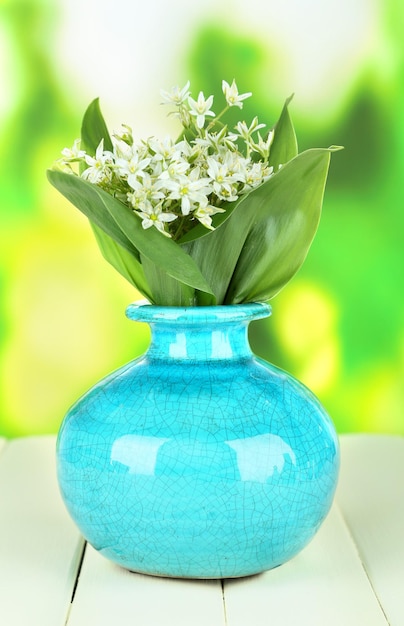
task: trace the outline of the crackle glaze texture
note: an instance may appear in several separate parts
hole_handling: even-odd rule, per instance
[[[126,312],[129,318],[150,323],[153,338],[148,352],[99,382],[72,407],[65,418],[58,437],[57,462],[59,483],[67,508],[86,539],[106,557],[131,570],[155,575],[202,578],[235,577],[253,574],[280,565],[298,553],[312,538],[329,510],[335,490],[339,464],[338,442],[332,422],[311,392],[291,376],[251,354],[246,331],[250,321],[271,314],[269,305],[252,304],[229,306],[184,308],[131,305]]]

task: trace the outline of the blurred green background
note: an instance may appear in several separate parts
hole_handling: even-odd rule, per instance
[[[149,1],[146,6],[123,0],[113,2],[68,0],[0,0],[0,436],[15,436],[56,431],[68,406],[99,378],[145,350],[148,340],[148,327],[125,320],[124,307],[139,296],[101,257],[85,219],[46,182],[45,170],[79,134],[81,117],[88,103],[98,95],[109,126],[117,130],[122,122],[131,125],[139,137],[177,132],[160,103],[159,89],[191,81],[195,96],[200,89],[219,95],[221,80],[236,80],[241,92],[253,91],[243,110],[247,122],[255,114],[270,126],[276,121],[285,99],[294,91],[291,109],[301,150],[312,146],[345,145],[345,151],[333,155],[321,226],[304,267],[273,303],[273,317],[251,325],[251,343],[257,352],[303,381],[320,397],[341,432],[354,431],[404,433],[404,302],[403,298],[404,234],[404,5],[401,0],[286,1],[282,3],[260,0],[203,3]]]

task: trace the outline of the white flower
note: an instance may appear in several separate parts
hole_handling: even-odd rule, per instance
[[[188,169],[189,171],[190,165],[187,161],[183,159],[174,160],[167,164],[166,168],[161,173],[159,177],[162,181],[169,178],[173,179],[177,179],[186,174]]]
[[[208,168],[207,171],[208,176],[213,180],[213,190],[220,199],[232,197],[233,199],[235,188],[234,183],[240,180],[240,175],[233,171],[229,171],[229,165],[232,169],[234,166],[231,158],[225,159],[225,162],[221,162],[216,158],[212,156],[207,159]]]
[[[255,152],[259,153],[262,158],[267,161],[269,157],[270,149],[274,136],[274,132],[272,129],[268,134],[267,139],[263,140],[260,133],[258,133],[258,142],[250,142],[250,146]]]
[[[138,180],[138,178],[144,176],[144,171],[151,161],[150,157],[142,159],[138,153],[134,152],[128,160],[124,158],[118,158],[115,163],[116,165],[118,174],[123,177],[126,177],[129,185],[133,188],[133,184]]]
[[[209,146],[209,142],[206,140],[198,137],[192,141],[192,145],[187,142],[184,142],[183,153],[183,158],[187,160],[191,164],[199,163],[203,163],[206,159],[208,152]]]
[[[253,94],[250,92],[243,94],[239,94],[237,86],[234,79],[231,86],[227,82],[223,80],[222,83],[222,89],[226,99],[227,104],[231,107],[236,106],[241,109],[243,106],[242,101]]]
[[[89,167],[82,173],[82,177],[90,182],[95,184],[103,182],[111,178],[111,171],[110,166],[112,163],[113,155],[109,151],[104,152],[103,145],[103,138],[97,147],[95,157],[92,157],[87,154],[85,156],[85,161]]]
[[[166,161],[180,158],[183,142],[179,142],[178,144],[174,143],[171,137],[167,136],[162,141],[154,137],[149,138],[147,143],[149,151],[153,152],[153,159]]]
[[[235,142],[238,136],[234,134],[227,134],[227,127],[225,126],[217,133],[211,133],[207,132],[204,138],[199,137],[195,139],[195,143],[200,145],[207,149],[212,148],[214,152],[219,152],[223,149],[232,151],[236,151],[237,149]]]
[[[245,187],[244,191],[248,191],[253,188],[259,185],[272,176],[273,169],[272,167],[268,168],[260,162],[257,162],[252,164],[250,168],[246,171],[245,180]]]
[[[112,138],[113,146],[113,151],[115,159],[115,163],[119,158],[120,159],[130,160],[134,152],[133,146],[124,141],[113,136]]]
[[[166,236],[168,237],[172,236],[165,230],[165,224],[169,222],[173,221],[178,218],[175,214],[167,212],[163,212],[161,204],[154,206],[150,203],[146,203],[140,211],[135,211],[142,219],[142,225],[143,229],[147,229],[153,226]]]
[[[86,154],[84,150],[80,150],[80,144],[81,140],[80,139],[76,139],[73,144],[72,148],[64,148],[61,153],[67,160],[74,160],[79,159],[77,160],[84,158]]]
[[[193,214],[203,225],[211,230],[215,230],[212,226],[212,218],[211,216],[217,213],[224,213],[225,210],[208,204],[205,206],[201,205],[195,210]]]
[[[189,176],[181,176],[177,179],[167,179],[164,183],[165,188],[170,191],[168,198],[170,199],[179,200],[181,205],[181,211],[184,216],[188,215],[196,206],[205,204],[207,200],[207,197],[211,192],[210,182],[208,178],[198,178],[198,173],[195,169],[191,171]]]
[[[253,132],[265,127],[265,124],[258,124],[258,118],[254,117],[252,121],[250,126],[248,127],[245,121],[238,122],[235,128],[238,132],[237,135],[243,138],[247,142],[249,142],[251,138]]]
[[[230,175],[234,175],[236,180],[241,181],[243,180],[244,173],[246,169],[250,164],[251,160],[242,156],[239,152],[231,152],[227,151],[220,157],[222,162],[227,166]]]
[[[147,173],[143,173],[142,179],[132,181],[132,187],[133,191],[128,193],[127,197],[133,208],[140,209],[146,203],[152,203],[154,206],[164,199],[164,194],[156,188],[154,179]]]
[[[173,104],[178,106],[182,104],[182,103],[186,101],[190,94],[189,89],[190,85],[190,81],[187,81],[186,85],[182,89],[177,86],[173,87],[170,91],[160,90],[160,94],[164,101],[162,104]]]
[[[190,108],[190,113],[192,116],[196,116],[196,121],[197,127],[201,129],[205,125],[205,116],[215,116],[214,112],[209,109],[213,103],[213,95],[209,96],[206,100],[202,91],[200,91],[198,96],[198,100],[196,101],[189,96],[188,101]]]

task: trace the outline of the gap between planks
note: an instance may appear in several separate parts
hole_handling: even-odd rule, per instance
[[[71,597],[66,616],[65,622],[65,626],[68,626],[69,621],[72,608],[77,589],[79,582],[80,576],[82,569],[86,551],[87,547],[87,543],[88,542],[84,541],[82,549],[80,558],[78,563],[76,575],[73,586],[72,591]]]

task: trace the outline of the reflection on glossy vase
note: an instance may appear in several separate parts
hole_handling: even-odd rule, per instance
[[[185,308],[130,305],[127,312],[129,318],[150,323],[153,337],[148,352],[101,381],[74,405],[65,418],[58,437],[57,458],[59,485],[68,510],[87,540],[106,557],[131,570],[155,575],[202,578],[235,577],[256,573],[280,565],[298,553],[313,537],[331,506],[337,480],[339,462],[338,443],[332,422],[311,392],[289,375],[251,354],[247,334],[249,321],[270,315],[270,306],[262,304]]]

